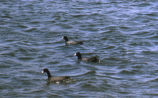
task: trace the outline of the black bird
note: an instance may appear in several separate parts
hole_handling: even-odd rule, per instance
[[[79,60],[90,62],[96,62],[94,63],[99,62],[100,62],[100,59],[99,61],[98,56],[94,56],[89,58],[82,58],[82,56],[80,52],[76,52],[74,55],[78,57],[78,61]]]
[[[83,42],[81,41],[69,41],[68,37],[67,36],[63,36],[63,38],[65,41],[65,43],[71,45],[69,44],[73,45],[78,44],[83,44]]]
[[[51,76],[51,75],[48,69],[46,68],[42,70],[42,73],[47,73],[48,77],[48,82],[52,82],[57,83],[63,82],[69,80],[71,78],[68,76],[57,76],[55,77]]]

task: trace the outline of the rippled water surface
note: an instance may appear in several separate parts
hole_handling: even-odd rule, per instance
[[[86,97],[93,98],[123,98],[121,97],[139,98],[158,97],[158,0],[1,0],[0,3],[0,75],[0,95],[2,98],[9,97],[11,98],[16,97],[31,97],[72,98]],[[48,85],[46,81],[47,77],[45,74],[41,74],[42,68],[48,68],[54,76],[61,76],[68,75],[77,81],[66,84],[50,84]],[[82,62],[78,63],[77,58],[72,55],[79,50],[84,57],[88,57],[98,55],[102,63],[92,63]],[[65,35],[67,36],[72,40],[84,40],[84,45],[65,45],[64,41],[61,37]]]

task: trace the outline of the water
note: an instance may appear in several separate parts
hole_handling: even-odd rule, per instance
[[[158,97],[158,38],[158,32],[157,28],[158,22],[158,1],[156,0],[95,0],[37,0],[1,0],[0,3],[0,75],[0,94],[2,98],[25,97],[31,97],[72,98],[86,97],[93,98],[120,98],[124,97],[137,98],[143,97],[148,98]],[[47,85],[47,76],[41,73],[42,68],[48,68],[54,76],[68,75],[77,81],[67,84],[53,84]],[[87,63],[85,62],[77,63],[77,58],[72,55],[79,50],[86,57],[98,55],[101,60],[101,64],[93,63]],[[65,46],[64,41],[60,38],[64,35],[66,35],[72,40],[83,40],[85,44],[81,45]]]

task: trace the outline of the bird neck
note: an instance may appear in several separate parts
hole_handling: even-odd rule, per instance
[[[77,56],[80,61],[82,58],[82,57],[83,56],[79,55]]]
[[[66,43],[68,40],[69,42],[68,38],[65,38]]]
[[[48,78],[51,78],[52,77],[49,71],[47,72]]]

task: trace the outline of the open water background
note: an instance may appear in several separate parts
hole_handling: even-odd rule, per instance
[[[34,97],[39,97],[46,98],[44,97],[57,98],[98,98],[158,98],[158,0],[0,0],[0,94],[1,98]],[[53,76],[59,76],[66,75],[71,76],[77,81],[67,84],[53,84],[47,85],[47,76],[41,73],[42,68],[48,68]],[[72,55],[79,50],[85,57],[98,55],[101,60],[101,64],[95,63],[88,63],[84,62],[78,63],[76,58]],[[84,45],[74,45],[66,46],[62,38],[63,34],[67,36],[72,40],[84,40]]]

